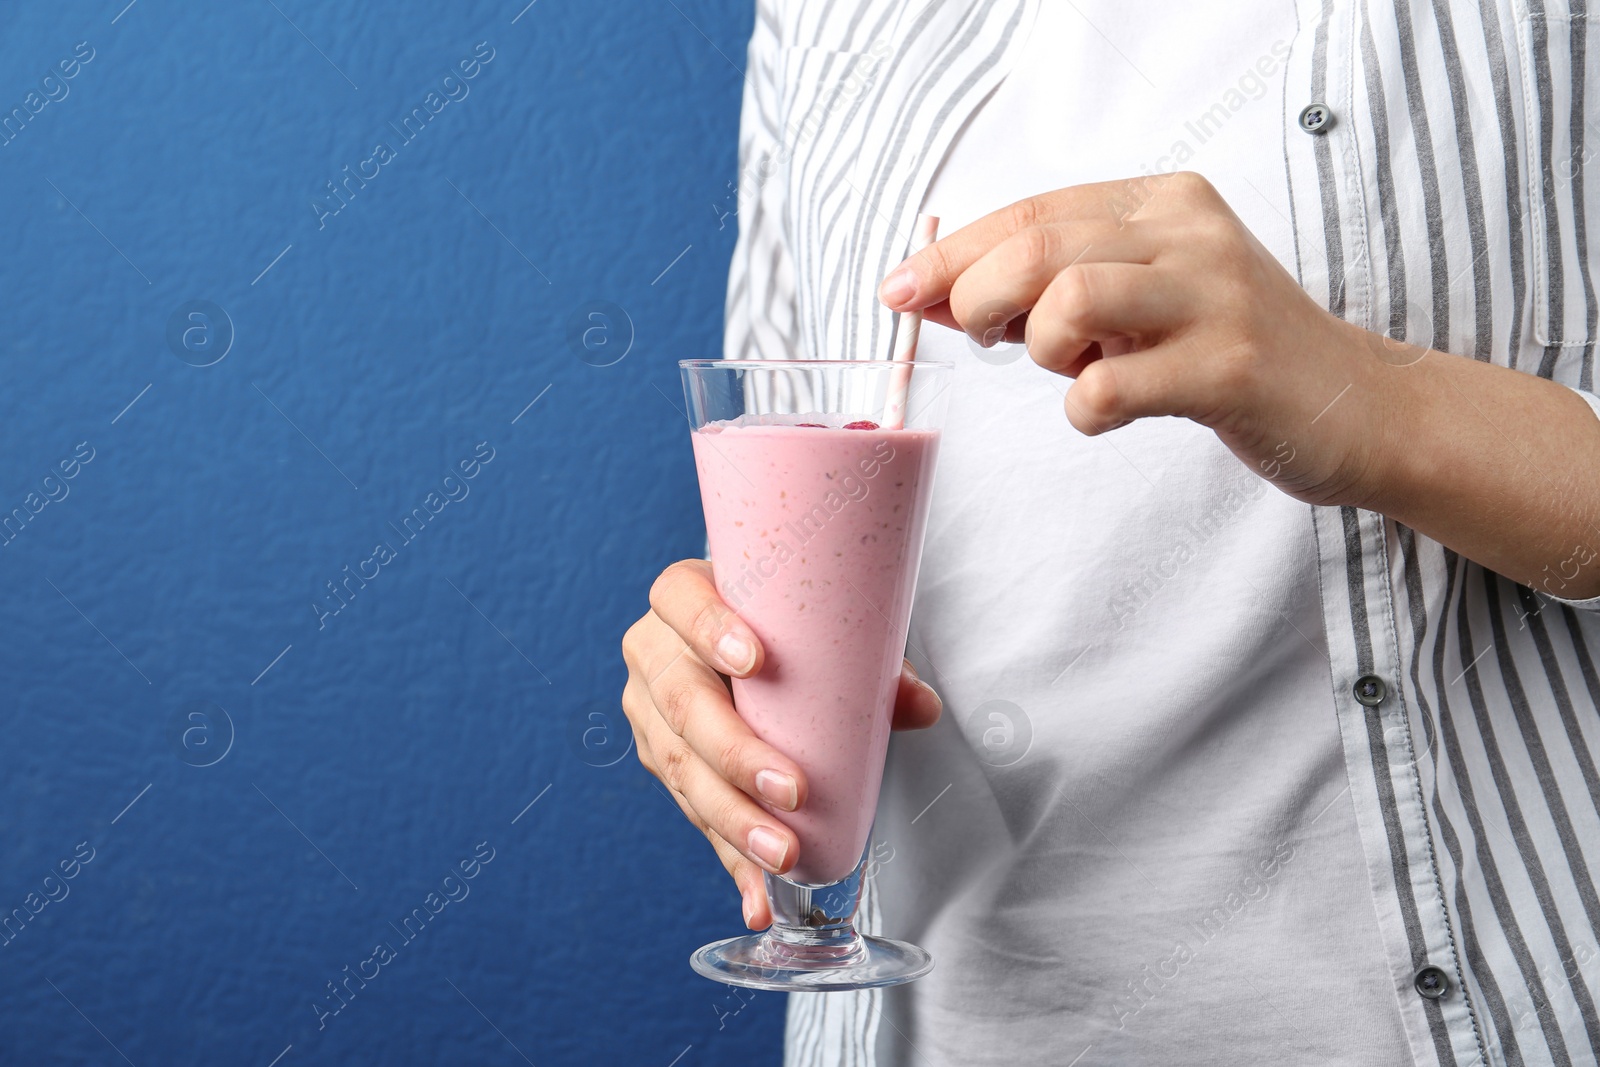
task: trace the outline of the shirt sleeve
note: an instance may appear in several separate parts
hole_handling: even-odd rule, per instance
[[[1600,611],[1600,596],[1584,599],[1574,599],[1557,596],[1543,589],[1538,589],[1538,594],[1557,603],[1580,609]],[[1598,419],[1600,417],[1600,396],[1576,388],[1572,390],[1587,403]]]
[[[755,24],[749,47],[741,115],[737,196],[738,237],[731,262],[725,312],[724,358],[796,359],[796,287],[785,223],[785,202],[789,156],[782,133],[782,50],[776,0],[757,0]]]
[[[1600,396],[1577,389],[1573,389],[1574,392],[1585,401],[1596,414],[1597,418],[1600,418]]]

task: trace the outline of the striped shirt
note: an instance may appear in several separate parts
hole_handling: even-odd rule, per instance
[[[1342,751],[1392,982],[1419,991],[1399,1004],[1416,1063],[1588,1064],[1600,1060],[1600,892],[1600,676],[1590,642],[1600,636],[1599,603],[1562,600],[1559,567],[1538,592],[1495,575],[1380,515],[1351,508],[1314,508],[1324,625]],[[1584,0],[1394,0],[1302,0],[1282,82],[1281,157],[1258,181],[1279,183],[1289,207],[1297,278],[1333,313],[1374,332],[1550,378],[1592,396],[1598,303],[1586,229],[1600,182],[1585,183],[1584,164],[1600,147],[1586,117],[1590,69]],[[729,281],[726,356],[737,358],[886,353],[894,319],[875,299],[876,284],[902,257],[922,196],[961,125],[1006,75],[1033,23],[1035,0],[760,0],[750,48],[741,134],[740,233]],[[869,993],[791,999],[790,1062],[874,1062],[882,995]],[[1302,107],[1319,102],[1333,121],[1313,134],[1301,128]]]

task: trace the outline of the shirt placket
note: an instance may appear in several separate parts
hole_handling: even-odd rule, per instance
[[[1474,1064],[1486,1061],[1443,893],[1422,789],[1427,749],[1413,742],[1422,732],[1414,694],[1408,691],[1397,627],[1390,561],[1397,547],[1397,527],[1376,513],[1350,508],[1316,507],[1314,513],[1331,683],[1350,789],[1392,984],[1416,1064]],[[1382,212],[1370,187],[1363,134],[1373,119],[1362,67],[1360,0],[1311,1],[1300,4],[1301,30],[1285,99],[1284,134],[1291,180],[1311,180],[1315,187],[1298,195],[1296,225],[1304,282],[1313,293],[1324,282],[1329,305],[1350,323],[1373,330],[1374,248],[1382,248]],[[1324,256],[1325,279],[1314,268],[1318,252]]]

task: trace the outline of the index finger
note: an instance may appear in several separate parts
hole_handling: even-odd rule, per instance
[[[653,584],[649,598],[652,609],[701,659],[723,673],[742,678],[759,670],[763,657],[761,644],[753,632],[721,598],[715,587],[710,562],[703,560],[684,560],[667,567]]]
[[[1072,220],[1103,220],[1120,222],[1135,213],[1151,196],[1147,178],[1078,185],[1023,199],[991,213],[913,254],[886,277],[879,290],[880,300],[895,311],[917,311],[946,300],[957,278],[992,249],[1016,234],[1037,225]]]

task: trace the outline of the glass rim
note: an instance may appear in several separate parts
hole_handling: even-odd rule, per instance
[[[955,363],[949,360],[919,359],[904,361],[888,359],[842,360],[787,359],[736,359],[717,358],[713,359],[689,359],[677,361],[680,370],[725,369],[773,369],[814,368],[879,367],[889,368],[904,367],[922,367],[942,369],[954,368]]]

